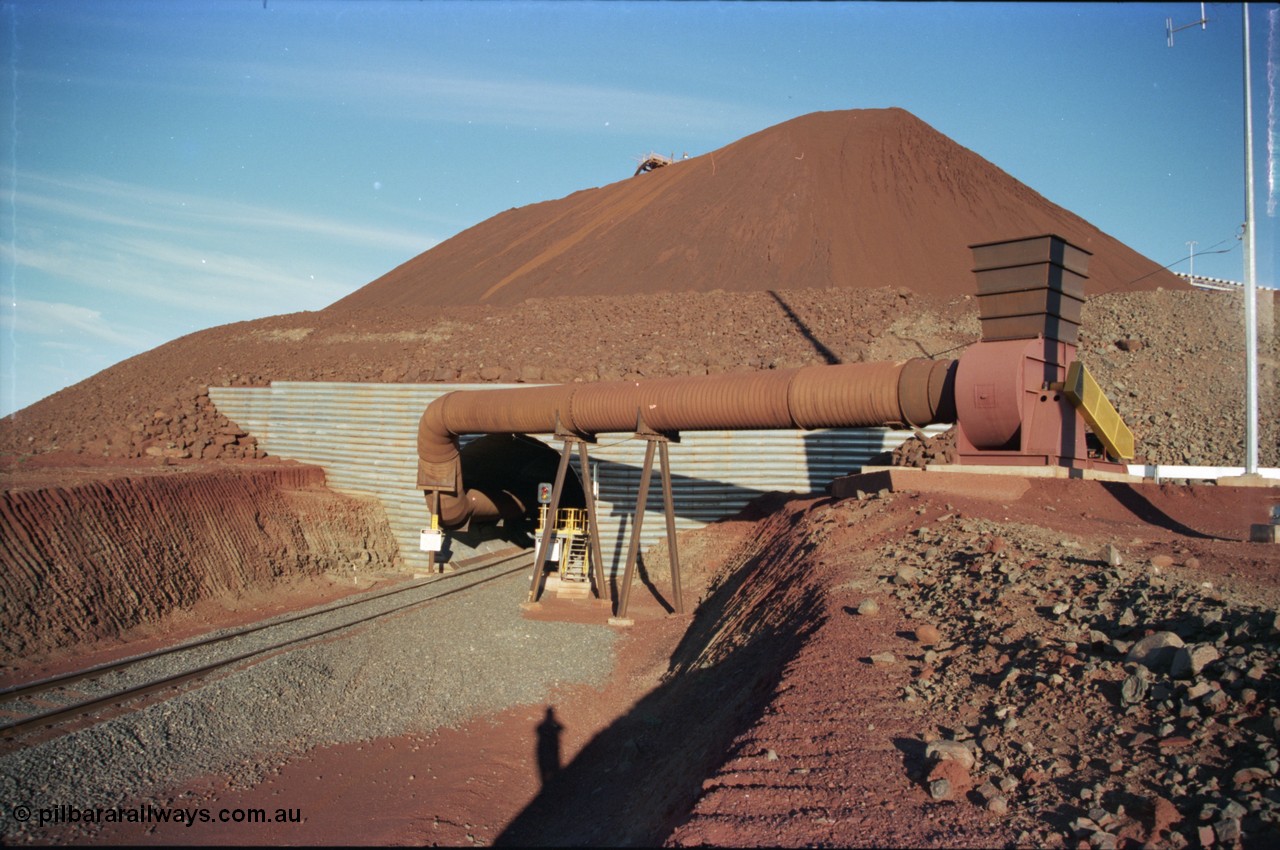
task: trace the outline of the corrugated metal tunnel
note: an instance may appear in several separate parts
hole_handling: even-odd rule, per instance
[[[389,384],[277,381],[266,387],[210,387],[210,394],[218,409],[253,435],[269,455],[324,467],[328,485],[344,493],[379,501],[398,544],[398,558],[407,568],[427,569],[429,556],[417,546],[425,515],[422,490],[417,487],[417,435],[424,408],[451,391],[532,390],[530,385],[461,384]],[[690,530],[731,515],[765,492],[819,493],[834,479],[857,468],[911,436],[911,430],[863,428],[804,431],[798,429],[688,432],[672,450],[677,529]],[[598,487],[597,506],[606,571],[614,571],[624,555],[637,496],[645,445],[627,432],[601,435],[591,448],[592,476]],[[450,534],[451,561],[488,551],[520,535],[507,529],[505,521],[485,533]],[[647,522],[641,537],[646,548],[663,537],[662,522]],[[553,435],[530,435],[548,456],[558,456],[560,447]],[[653,481],[649,498],[650,510],[662,511],[658,481]],[[566,493],[578,485],[578,458],[572,458]],[[941,424],[924,428],[927,434],[938,434],[949,426]],[[462,451],[482,436],[460,438]],[[545,480],[554,480],[554,459]],[[528,534],[518,543],[531,546]]]

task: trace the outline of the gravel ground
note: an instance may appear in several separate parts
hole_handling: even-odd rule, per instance
[[[176,644],[155,657],[135,659],[125,667],[103,673],[96,677],[72,682],[62,688],[17,700],[8,706],[11,710],[33,714],[47,710],[53,702],[69,705],[88,699],[101,698],[160,680],[188,674],[212,665],[229,663],[242,656],[267,651],[292,642],[314,639],[347,627],[364,628],[360,621],[425,603],[442,596],[468,592],[468,583],[502,581],[501,575],[520,565],[514,559],[481,568],[442,575],[428,581],[350,597],[301,612],[267,619],[255,624],[254,630],[242,633],[244,626],[219,629],[190,642],[184,650]],[[529,563],[523,568],[527,574],[532,558],[521,558]]]
[[[542,701],[553,688],[569,684],[601,685],[609,675],[615,633],[606,626],[530,621],[512,614],[527,592],[527,577],[517,574],[424,608],[388,618],[347,638],[287,652],[199,688],[94,726],[0,758],[0,797],[10,805],[104,807],[157,798],[171,786],[202,774],[223,773],[235,787],[250,787],[274,771],[285,758],[317,746],[427,731],[514,706]],[[37,840],[38,834],[7,818],[0,825],[0,837],[6,844]]]

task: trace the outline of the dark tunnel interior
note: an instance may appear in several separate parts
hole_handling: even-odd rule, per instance
[[[524,509],[519,517],[508,516],[497,526],[476,526],[463,537],[481,536],[485,538],[500,537],[518,545],[532,547],[538,512],[537,489],[540,483],[554,484],[560,456],[556,450],[537,439],[525,435],[489,434],[466,441],[460,448],[463,482],[467,489],[481,491],[500,504],[517,504]],[[582,483],[571,465],[567,471],[560,503],[560,508],[585,508],[586,502]]]

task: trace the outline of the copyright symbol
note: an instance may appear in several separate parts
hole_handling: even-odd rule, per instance
[[[26,822],[30,820],[32,815],[30,807],[25,805],[17,805],[13,811],[13,816],[16,821],[21,822]]]

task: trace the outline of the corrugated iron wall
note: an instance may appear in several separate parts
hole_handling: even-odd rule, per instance
[[[427,405],[448,391],[529,385],[473,384],[386,384],[317,382],[277,382],[266,388],[210,387],[210,397],[223,414],[253,435],[268,454],[324,467],[329,485],[340,492],[374,496],[381,500],[407,566],[425,570],[428,556],[418,548],[419,531],[427,520],[426,502],[416,486],[418,422]],[[821,492],[830,481],[866,463],[871,456],[902,443],[912,432],[881,429],[829,429],[815,430],[685,432],[670,449],[677,529],[693,529],[737,512],[752,499],[766,492]],[[644,458],[645,443],[626,434],[601,434],[589,449],[597,484],[601,547],[606,566],[621,571]],[[656,464],[641,538],[645,547],[665,536],[660,483]],[[534,435],[558,452],[562,446],[551,436]],[[928,434],[942,433],[949,425],[935,425],[925,429]]]

